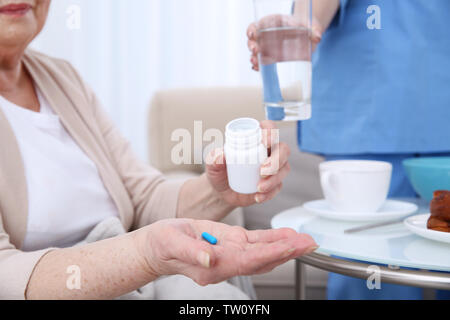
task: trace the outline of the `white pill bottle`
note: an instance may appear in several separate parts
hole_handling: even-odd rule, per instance
[[[228,181],[231,189],[240,194],[252,194],[257,193],[258,184],[261,178],[260,172],[261,166],[268,156],[267,149],[262,142],[262,130],[258,121],[251,118],[241,118],[231,121],[226,127],[225,140],[225,144],[224,148],[227,166]]]

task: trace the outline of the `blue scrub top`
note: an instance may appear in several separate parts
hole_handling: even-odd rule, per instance
[[[341,0],[340,11],[325,34],[313,57],[313,119],[301,123],[299,134],[299,143],[302,150],[322,154],[411,153],[430,153],[450,151],[450,0]],[[378,5],[381,13],[381,30],[367,28],[367,19],[372,15],[367,13],[369,5]]]

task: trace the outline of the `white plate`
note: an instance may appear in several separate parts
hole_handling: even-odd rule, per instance
[[[407,202],[395,200],[387,200],[383,206],[381,207],[379,211],[375,212],[356,213],[338,212],[334,210],[330,207],[325,199],[308,202],[303,205],[305,209],[321,217],[335,220],[352,221],[378,221],[401,218],[416,212],[418,209],[417,205]]]
[[[450,243],[450,233],[443,232],[439,231],[431,230],[427,228],[427,222],[431,214],[421,214],[423,215],[418,215],[407,218],[404,222],[405,226],[412,232],[422,237],[433,240],[446,243]]]

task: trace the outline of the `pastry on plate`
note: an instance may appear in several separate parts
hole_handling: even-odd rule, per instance
[[[432,230],[450,233],[450,191],[435,191],[434,194],[433,200],[431,201],[430,208],[431,215],[429,219],[427,224],[427,228]]]

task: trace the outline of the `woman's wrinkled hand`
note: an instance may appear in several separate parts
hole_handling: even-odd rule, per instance
[[[270,15],[250,25],[247,30],[248,43],[248,47],[251,53],[250,61],[252,65],[252,69],[259,72],[259,64],[258,55],[260,52],[259,41],[260,43],[260,30],[265,29],[281,27],[301,27],[302,23],[298,19],[293,16],[281,15]],[[304,60],[305,56],[310,53],[304,52],[303,53],[301,48],[286,48],[284,43],[282,43],[282,39],[280,39],[281,43],[277,44],[272,41],[271,43],[266,45],[265,51],[262,58],[268,61],[263,61],[264,64],[270,64],[276,62],[298,60]],[[313,18],[312,23],[312,28],[310,37],[312,45],[313,52],[321,40],[323,31],[323,28],[317,20]]]
[[[205,285],[217,283],[238,275],[249,275],[269,272],[277,266],[297,257],[312,252],[317,249],[317,245],[309,235],[299,234],[291,229],[283,229],[259,231],[248,231],[242,228],[209,221],[183,219],[161,220],[136,232],[136,244],[144,259],[147,271],[156,277],[168,275],[182,274],[192,279],[200,285]],[[217,245],[211,245],[200,237],[203,232],[207,232],[218,239]]]
[[[214,189],[219,193],[221,197],[227,204],[238,207],[246,207],[258,203],[264,203],[274,198],[282,189],[283,180],[286,178],[290,171],[290,167],[288,160],[291,151],[288,145],[284,143],[278,143],[279,135],[274,122],[270,121],[261,121],[261,127],[263,130],[263,143],[268,149],[270,157],[263,163],[260,171],[261,179],[258,185],[258,192],[252,195],[240,194],[232,190],[229,185],[226,165],[226,161],[223,149],[217,149],[210,153],[206,160],[206,171],[209,181]]]

